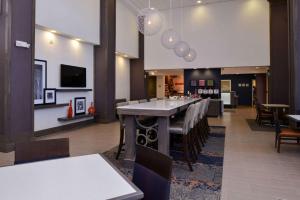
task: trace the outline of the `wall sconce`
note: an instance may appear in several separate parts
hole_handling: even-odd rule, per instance
[[[53,45],[54,43],[55,35],[51,32],[47,32],[47,35],[46,36],[48,41],[50,45]]]

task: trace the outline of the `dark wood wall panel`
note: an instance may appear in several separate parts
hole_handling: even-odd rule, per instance
[[[290,54],[289,61],[290,59],[290,94],[291,112],[294,113],[300,114],[300,48],[300,4],[299,0],[290,0],[288,1],[289,11],[289,34],[290,38],[289,42],[290,46],[289,50]]]
[[[266,82],[266,74],[257,74],[256,77],[256,93],[258,102],[263,104],[266,103],[267,88],[265,87],[267,87]]]
[[[106,123],[115,120],[115,114],[114,109],[115,105],[115,59],[116,37],[116,0],[101,0],[101,6],[100,10],[101,14],[101,25],[100,32],[101,42],[100,46],[95,46],[94,50],[95,66],[94,70],[95,70],[94,82],[95,88],[95,105],[97,114],[96,121]]]
[[[270,0],[270,34],[271,67],[270,71],[271,73],[269,79],[269,99],[271,103],[280,103],[289,104],[289,67],[288,44],[288,22],[287,1],[281,0]]]
[[[147,98],[147,93],[146,80],[145,76],[146,76],[144,68],[145,63],[144,62],[144,38],[143,34],[139,33],[139,58],[137,59],[131,59],[130,62],[130,96],[131,100],[135,100]]]
[[[0,116],[1,132],[0,151],[9,151],[13,150],[13,143],[18,140],[22,140],[30,138],[33,132],[33,121],[34,117],[33,102],[33,68],[34,46],[35,16],[35,0],[2,0],[2,8],[0,24],[1,29],[0,40],[0,52],[1,67],[0,106],[2,114]],[[24,48],[16,47],[16,40],[24,41],[30,44],[31,48]]]

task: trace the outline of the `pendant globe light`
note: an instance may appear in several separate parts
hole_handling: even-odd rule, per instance
[[[181,40],[181,41],[178,42],[175,46],[174,50],[175,54],[179,57],[183,57],[187,56],[190,51],[190,48],[187,42]],[[183,15],[182,11],[183,9],[182,0],[180,1],[181,5],[181,11],[180,13],[181,17],[180,15],[181,21],[180,19],[180,24],[181,38],[183,34],[182,26],[183,22],[182,21]]]
[[[169,16],[170,28],[165,31],[164,32],[161,37],[161,42],[164,47],[168,49],[174,49],[176,45],[180,40],[180,35],[172,28],[173,24],[172,15],[173,17],[173,11],[172,0],[170,0],[170,9]]]
[[[151,36],[156,34],[161,30],[163,22],[163,18],[159,11],[156,9],[151,7],[151,3],[150,0],[148,2],[148,8],[145,8],[140,11],[137,17],[138,28],[141,33],[147,36]]]
[[[190,48],[187,42],[183,41],[179,41],[176,45],[174,49],[175,54],[179,57],[184,57],[188,55],[190,51]]]
[[[197,53],[194,49],[190,49],[189,53],[184,57],[184,60],[187,62],[192,62],[196,59],[197,55]]]

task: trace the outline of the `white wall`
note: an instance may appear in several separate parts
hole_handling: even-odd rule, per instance
[[[116,51],[119,52],[129,55],[130,57],[137,58],[139,57],[138,48],[139,43],[138,40],[138,31],[136,21],[136,15],[124,2],[124,0],[117,0],[116,9],[117,10],[116,15]]]
[[[145,65],[146,70],[153,69],[192,68],[196,67],[205,68],[247,66],[266,66],[270,65],[269,30],[269,3],[265,0],[247,0],[243,1],[232,1],[185,8],[183,12],[183,39],[187,41],[198,53],[197,59],[193,63],[188,63],[179,58],[170,50],[164,49],[160,42],[161,33],[151,37],[146,37],[145,42]],[[176,9],[173,14],[174,18],[175,28],[180,31],[180,10]],[[168,10],[162,13],[168,18]]]
[[[93,83],[94,77],[94,56],[93,45],[88,44],[79,42],[48,32],[36,29],[36,34],[35,39],[36,43],[35,50],[35,58],[37,59],[46,60],[48,65],[47,68],[47,88],[60,88],[60,64],[66,64],[76,66],[85,67],[87,70],[87,89],[93,89],[94,87]],[[63,107],[61,108],[53,108],[49,109],[35,110],[35,117],[34,121],[35,127],[35,131],[51,128],[67,124],[68,123],[61,123],[57,121],[57,118],[64,117],[67,115],[67,107]],[[72,99],[74,105],[74,97],[86,97],[87,103],[87,108],[89,107],[90,103],[94,101],[93,98],[93,92],[77,92],[73,93],[57,93],[57,104],[63,103],[67,103]]]
[[[130,100],[130,63],[129,59],[120,56],[116,56],[116,99],[121,99],[126,98],[124,99]]]
[[[87,42],[98,44],[100,43],[100,0],[36,0],[36,24],[46,28],[55,30],[60,33],[65,34],[72,37],[79,38]]]

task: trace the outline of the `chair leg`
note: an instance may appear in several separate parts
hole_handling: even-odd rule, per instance
[[[125,130],[124,128],[120,128],[120,139],[118,149],[118,151],[116,156],[116,160],[118,160],[122,150],[124,140]]]
[[[277,148],[278,136],[278,134],[276,132],[275,139],[275,148]]]
[[[278,138],[277,151],[279,154],[281,150],[281,137],[279,136]]]
[[[184,136],[183,137],[184,145],[184,149],[185,159],[187,163],[190,170],[190,171],[194,171],[193,170],[190,159],[188,148],[188,139],[186,135]]]

